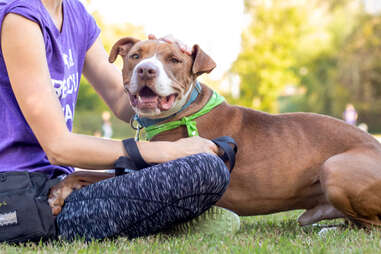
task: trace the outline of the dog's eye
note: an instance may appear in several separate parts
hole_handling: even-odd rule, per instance
[[[141,56],[137,53],[135,53],[131,55],[130,58],[133,59],[139,59],[140,57]]]
[[[182,62],[178,59],[174,57],[170,57],[172,58],[169,58],[169,61],[172,63],[177,64]]]

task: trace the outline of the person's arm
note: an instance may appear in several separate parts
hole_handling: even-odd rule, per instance
[[[89,49],[86,54],[85,62],[83,70],[83,74],[110,108],[115,115],[120,119],[128,123],[134,112],[131,107],[128,94],[124,90],[121,71],[113,64],[109,63],[107,54],[99,37]]]
[[[3,21],[1,36],[2,51],[13,91],[23,114],[51,163],[90,169],[97,169],[112,168],[114,163],[119,156],[126,155],[121,141],[110,140],[89,136],[71,133],[66,126],[61,106],[53,88],[46,59],[43,37],[39,26],[35,23],[15,14],[8,14]],[[185,156],[190,154],[203,152],[214,153],[218,150],[211,141],[199,138],[185,139],[175,142],[139,142],[138,147],[144,159],[149,163],[159,163]],[[110,78],[109,74],[104,75]]]

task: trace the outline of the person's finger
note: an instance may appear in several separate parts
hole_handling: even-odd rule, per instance
[[[171,34],[169,34],[165,36],[159,39],[162,40],[168,43],[174,43],[176,41],[175,37]]]
[[[176,39],[172,34],[170,34],[165,36],[159,39],[162,40],[166,42],[171,44],[172,43],[176,44],[180,49],[183,53],[190,55],[192,54],[192,49],[187,45],[180,40]]]
[[[193,48],[187,45],[186,46],[185,51],[183,51],[189,55],[192,55]]]
[[[209,146],[211,151],[215,154],[219,154],[219,149],[216,144],[211,141],[210,140],[210,145]]]
[[[157,37],[153,34],[149,34],[148,37],[149,40],[157,40]]]
[[[185,45],[181,48],[182,52],[188,55],[192,55],[192,50],[189,46],[184,44]]]
[[[191,55],[191,50],[189,50],[189,47],[187,45],[182,42],[178,40],[174,41],[174,43],[179,47],[182,52],[187,54],[190,55]]]

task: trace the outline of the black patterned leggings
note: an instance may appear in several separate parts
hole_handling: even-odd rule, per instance
[[[154,166],[137,172],[111,178],[83,188],[72,193],[65,201],[65,205],[56,220],[58,227],[59,233],[63,239],[72,240],[79,236],[88,240],[93,239],[101,239],[119,236],[126,236],[131,238],[153,234],[168,228],[175,223],[184,222],[199,215],[217,202],[225,191],[229,183],[230,177],[228,170],[222,160],[216,156],[205,154],[198,154]]]

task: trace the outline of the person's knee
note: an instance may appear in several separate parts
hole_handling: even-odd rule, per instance
[[[229,171],[223,161],[218,157],[214,155],[204,153],[202,154],[197,154],[197,160],[199,164],[200,172],[203,176],[201,177],[203,186],[207,186],[210,192],[224,193],[228,186],[230,181],[230,175]]]

